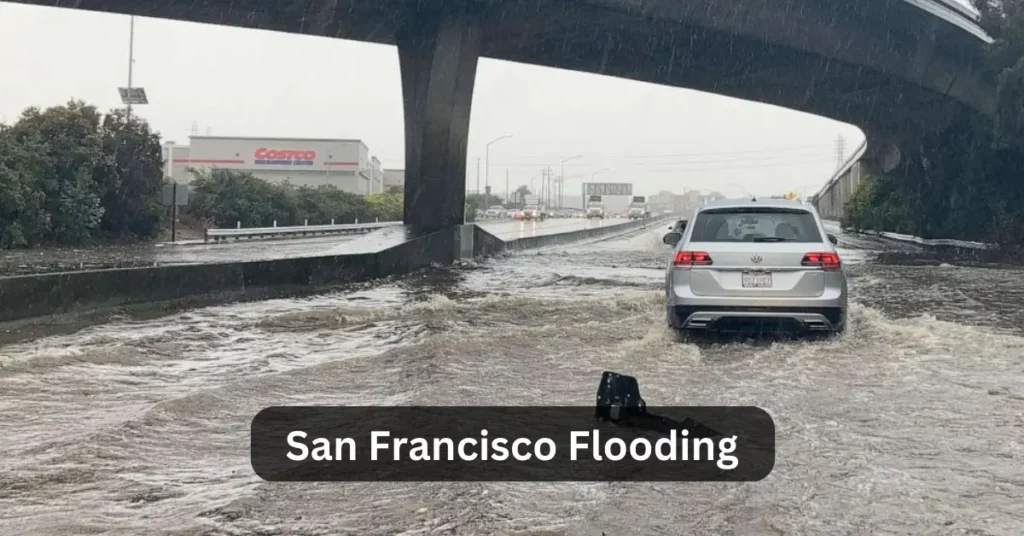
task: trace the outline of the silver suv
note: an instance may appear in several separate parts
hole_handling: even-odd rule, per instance
[[[717,200],[697,208],[681,230],[668,233],[662,241],[675,247],[666,272],[667,322],[683,336],[696,331],[747,331],[750,327],[786,331],[842,332],[846,327],[848,289],[840,258],[835,248],[836,238],[826,232],[814,207],[794,200],[749,198],[740,200]]]

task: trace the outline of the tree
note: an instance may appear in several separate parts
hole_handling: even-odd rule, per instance
[[[41,153],[34,170],[38,174],[36,183],[45,197],[44,208],[50,217],[50,238],[60,243],[78,243],[90,237],[99,224],[104,211],[99,200],[110,178],[108,174],[113,164],[111,156],[104,153],[100,127],[101,116],[95,108],[78,101],[71,101],[66,106],[54,107],[41,111],[37,108],[30,108],[24,111],[18,121],[7,130],[10,142],[37,149]]]
[[[224,169],[215,169],[207,171],[191,170],[195,178],[190,183],[190,202],[187,210],[192,215],[209,220],[217,227],[234,227],[238,221],[244,227],[255,227],[272,226],[275,221],[280,225],[294,225],[298,211],[295,193],[291,188],[281,185],[274,185],[256,177],[250,173]]]
[[[45,209],[46,197],[39,184],[38,179],[48,163],[43,159],[44,147],[37,137],[20,144],[16,143],[7,135],[7,129],[0,126],[0,249],[5,249],[29,246],[45,237],[50,229],[50,218]]]
[[[403,217],[403,210],[404,200],[402,195],[391,193],[368,194],[365,199],[374,218],[378,218],[382,221],[401,221]]]
[[[104,117],[101,132],[105,154],[113,155],[102,198],[104,212],[101,228],[112,236],[154,237],[159,233],[162,208],[160,201],[164,179],[162,154],[159,137],[150,131],[148,124],[135,118],[128,122],[125,112],[118,110]]]
[[[503,205],[504,201],[499,197],[494,195],[480,194],[473,193],[475,194],[468,194],[466,198],[469,203],[474,207],[485,211],[488,207],[495,205]]]
[[[403,200],[401,195],[390,193],[369,194],[365,196],[340,190],[333,185],[309,186],[297,186],[287,183],[270,183],[249,173],[223,169],[201,170],[189,170],[196,178],[191,182],[191,199],[186,211],[189,215],[206,220],[218,227],[233,227],[240,222],[243,227],[271,226],[275,221],[280,226],[309,224],[352,223],[356,220],[367,222],[375,219],[396,221],[402,218]]]
[[[515,199],[520,203],[522,203],[526,196],[532,195],[532,191],[530,189],[527,185],[521,185],[516,188],[515,193]]]

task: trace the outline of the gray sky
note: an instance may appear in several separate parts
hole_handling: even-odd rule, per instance
[[[579,178],[607,168],[596,177],[599,182],[633,182],[635,195],[650,195],[664,188],[681,194],[684,189],[718,190],[727,195],[784,193],[791,189],[812,194],[836,169],[838,140],[841,135],[848,155],[864,138],[855,126],[785,109],[698,92],[590,74],[482,59],[478,69],[471,125],[466,188],[476,190],[477,158],[481,158],[480,185],[486,183],[485,143],[506,134],[514,137],[491,145],[489,175],[494,193],[504,194],[506,171],[512,187],[527,183],[548,165],[558,174],[561,160],[578,154],[583,156],[565,164],[566,192],[579,191]],[[194,121],[202,134],[253,136],[363,139],[386,168],[404,168],[404,152],[400,78],[396,48],[374,44],[136,17],[133,85],[145,87],[151,104],[135,109],[166,139],[186,144]],[[56,106],[76,97],[105,110],[121,106],[116,88],[127,84],[129,17],[74,10],[24,6],[0,2],[0,121],[12,123],[26,106]]]

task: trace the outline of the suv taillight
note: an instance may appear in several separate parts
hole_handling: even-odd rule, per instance
[[[713,263],[711,258],[707,252],[703,251],[691,251],[681,250],[676,253],[673,262],[676,267],[688,267],[696,265],[712,265]]]
[[[801,265],[806,266],[816,266],[820,267],[824,270],[838,270],[841,264],[839,256],[833,252],[809,252],[803,257]]]

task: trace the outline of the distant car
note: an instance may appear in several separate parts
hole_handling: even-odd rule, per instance
[[[844,332],[847,321],[848,299],[847,282],[835,244],[837,238],[826,233],[819,216],[813,206],[791,200],[765,199],[719,200],[697,208],[690,219],[677,221],[672,231],[663,237],[664,243],[675,246],[666,271],[667,323],[683,337],[701,331],[746,331],[751,328],[781,328],[786,331]]]
[[[505,216],[505,210],[503,206],[495,205],[488,208],[485,214],[486,218],[501,218]]]
[[[538,207],[526,207],[522,213],[522,220],[537,221],[544,221],[547,217],[546,213]]]

